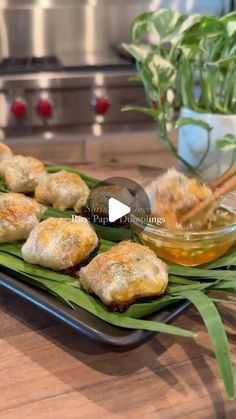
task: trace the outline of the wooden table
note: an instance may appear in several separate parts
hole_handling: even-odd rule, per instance
[[[167,335],[157,335],[146,344],[133,351],[122,353],[107,352],[92,341],[43,314],[36,308],[1,290],[0,299],[1,308],[0,315],[0,419],[62,419],[119,418],[204,419],[208,418],[229,419],[236,417],[236,401],[227,401],[219,375],[209,339],[201,320],[194,309],[189,309],[173,323],[177,326],[184,327],[198,332],[197,339],[172,337]],[[101,177],[118,175],[129,176],[138,180],[151,177],[155,172],[132,169],[125,167],[114,170],[110,168],[96,168],[87,166],[86,171]],[[236,307],[228,306],[222,308],[222,316],[229,331],[230,346],[236,372],[236,335],[232,330],[236,322]]]

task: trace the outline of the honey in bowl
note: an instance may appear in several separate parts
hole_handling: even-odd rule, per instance
[[[216,259],[226,253],[236,240],[236,195],[233,194],[215,199],[214,198],[214,191],[209,187],[199,182],[195,179],[188,179],[185,175],[178,173],[175,169],[171,169],[161,177],[152,182],[150,189],[150,198],[152,205],[152,215],[159,217],[166,221],[160,226],[154,223],[148,223],[144,230],[140,232],[139,237],[142,243],[148,246],[155,252],[158,257],[175,262],[182,265],[191,266],[201,265]],[[204,209],[196,214],[196,210],[199,206]],[[193,218],[188,218],[189,213],[195,214]],[[181,220],[185,220],[187,215],[187,223]]]
[[[201,265],[216,259],[226,253],[234,243],[236,239],[236,213],[227,210],[223,209],[218,210],[218,216],[214,222],[211,230],[205,230],[197,232],[185,231],[174,231],[158,228],[150,224],[140,233],[139,237],[142,243],[150,247],[155,253],[159,257],[182,265],[191,266]]]

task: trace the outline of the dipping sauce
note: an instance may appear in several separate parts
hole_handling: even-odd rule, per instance
[[[231,192],[224,193],[224,188],[216,190],[210,185],[207,185],[195,178],[189,178],[184,174],[179,172],[174,168],[172,168],[152,181],[146,189],[151,205],[151,213],[152,219],[154,218],[163,220],[160,226],[155,220],[148,223],[143,231],[138,234],[142,243],[149,246],[158,256],[164,259],[172,261],[182,265],[194,266],[203,264],[216,259],[225,253],[234,243],[236,239],[236,194]]]
[[[215,217],[211,223],[209,229],[199,231],[177,230],[170,230],[149,224],[139,235],[139,237],[142,243],[148,246],[155,252],[158,257],[183,265],[192,266],[200,265],[216,259],[226,253],[236,240],[236,212],[230,209],[223,207],[219,207],[215,212]]]

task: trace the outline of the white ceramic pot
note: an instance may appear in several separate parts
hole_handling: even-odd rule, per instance
[[[211,180],[217,177],[226,171],[229,167],[231,163],[233,155],[233,151],[222,152],[224,151],[217,151],[216,146],[216,140],[223,137],[226,134],[230,133],[236,135],[236,115],[225,115],[215,114],[199,113],[186,108],[182,108],[181,113],[181,117],[188,117],[205,121],[213,128],[211,132],[211,145],[207,157],[199,169],[206,179]],[[180,128],[179,133],[179,145],[178,147],[179,155],[185,159],[189,163],[194,166],[198,164],[203,156],[207,146],[207,133],[203,128],[193,125],[189,125]],[[186,170],[186,166],[181,165],[181,168]]]

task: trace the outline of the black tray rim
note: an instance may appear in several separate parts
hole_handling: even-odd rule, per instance
[[[133,349],[145,343],[158,332],[143,330],[121,328],[110,324],[98,318],[84,309],[78,306],[76,311],[55,297],[46,293],[39,289],[18,278],[11,273],[7,272],[7,274],[1,266],[0,275],[0,286],[15,295],[35,306],[74,330],[85,335],[89,338],[95,341],[110,351],[117,351],[121,352]],[[175,304],[147,317],[147,319],[159,321],[169,324],[182,314],[191,304],[189,301],[183,301]]]

